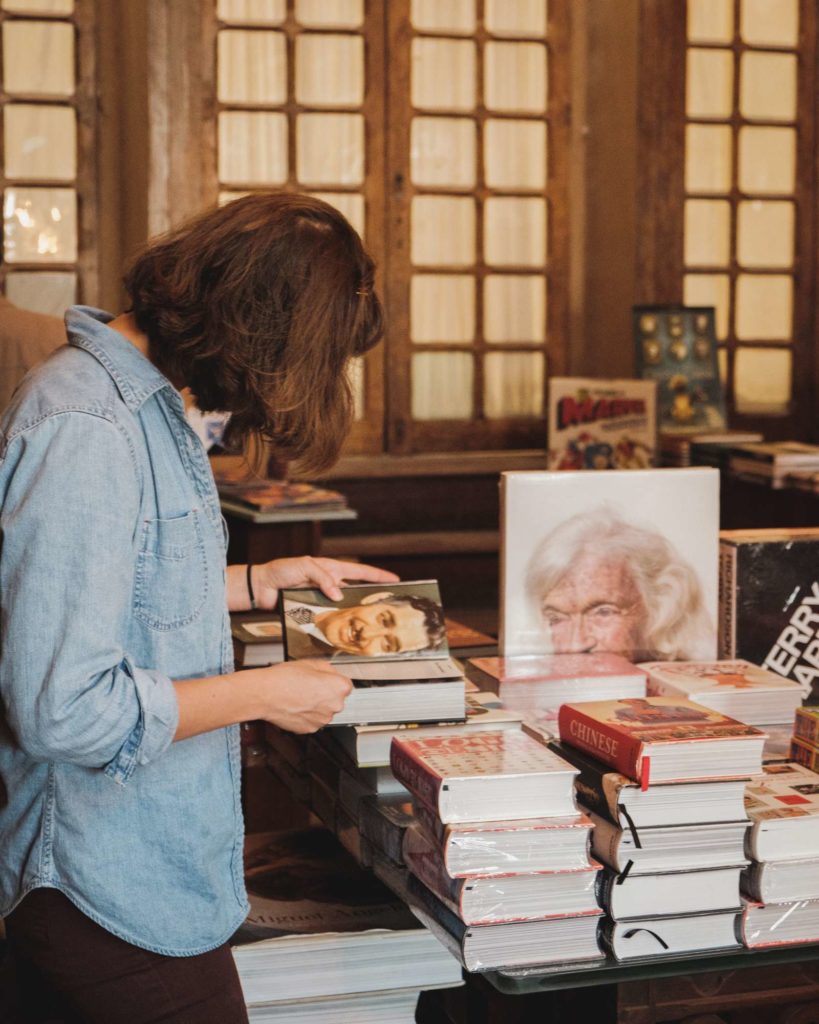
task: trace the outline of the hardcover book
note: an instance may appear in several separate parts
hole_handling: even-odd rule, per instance
[[[699,913],[708,913],[725,910],[737,910],[741,907],[740,876],[745,864],[735,866],[640,875],[631,872],[618,874],[607,869],[602,875],[601,902],[605,910],[614,921]]]
[[[720,658],[743,658],[800,684],[805,694],[810,694],[819,677],[819,528],[722,531],[720,535],[719,630]]]
[[[722,949],[737,948],[740,944],[736,936],[737,911],[732,909],[726,912],[680,915],[669,917],[649,917],[621,922],[610,920],[604,921],[602,928],[602,939],[617,961],[624,962],[648,957],[690,955]]]
[[[689,781],[749,776],[760,773],[765,733],[720,713],[680,698],[665,697],[567,704],[561,708],[558,721],[561,743],[585,751],[648,788],[651,781]]]
[[[371,843],[378,850],[396,864],[403,864],[403,841],[405,832],[415,819],[412,801],[407,797],[398,795],[384,796],[367,796],[361,801],[359,813],[359,825],[362,837]]]
[[[765,764],[761,775],[753,779],[747,786],[745,802],[747,814],[752,823],[748,836],[748,850],[756,861],[785,860],[797,860],[819,858],[819,774],[797,763],[777,761]]]
[[[713,307],[656,306],[636,306],[633,310],[634,333],[637,376],[656,382],[659,425],[661,430],[698,433],[705,431],[723,430],[727,427],[724,395],[718,367]]]
[[[419,800],[429,805],[443,822],[511,820],[537,817],[568,816],[576,813],[573,790],[574,768],[534,739],[517,730],[469,733],[457,736],[439,735],[415,739],[394,737],[390,761],[394,775]]]
[[[814,772],[819,772],[819,747],[807,743],[803,740],[797,737],[793,737],[790,744],[789,755],[792,761],[797,763]]]
[[[447,874],[453,878],[466,877],[472,874],[497,875],[512,872],[565,871],[589,867],[589,836],[592,825],[590,819],[582,814],[567,818],[544,818],[476,823],[444,824],[430,807],[419,801],[415,805],[415,814],[419,826],[440,851]]]
[[[742,659],[727,659],[714,662],[644,663],[641,667],[648,673],[648,692],[653,696],[685,697],[696,703],[722,712],[748,724],[791,723],[797,708],[801,706],[803,691],[799,684]]]
[[[629,661],[700,660],[716,658],[717,573],[719,514],[719,474],[715,469],[686,469],[626,470],[602,473],[568,472],[508,472],[501,475],[501,652],[504,656],[532,654],[617,654]]]
[[[588,654],[523,655],[503,658],[491,657],[471,659],[469,665],[487,677],[497,689],[503,705],[525,715],[528,721],[547,722],[556,720],[559,708],[563,703],[590,700],[599,700],[616,697],[644,697],[646,693],[646,674],[618,654]]]
[[[616,469],[633,469],[646,468],[654,464],[656,452],[656,383],[652,381],[552,377],[549,382],[548,425],[548,469],[553,470]]]
[[[743,943],[749,948],[758,948],[782,946],[819,941],[819,900],[807,900],[798,902],[763,905],[746,900],[741,918],[741,932]]]
[[[645,791],[632,779],[612,769],[596,758],[575,748],[552,741],[549,746],[578,769],[575,785],[579,804],[622,829],[628,828],[638,838],[643,829],[673,826],[691,826],[747,819],[744,806],[745,780],[721,780],[710,782],[678,783],[655,783]]]
[[[763,904],[772,903],[789,903],[805,900],[819,900],[819,859],[808,859],[804,860],[780,860],[768,862],[754,862],[744,870],[741,882],[742,891],[751,899]]]
[[[341,493],[308,483],[281,481],[257,480],[234,483],[220,482],[219,493],[231,501],[238,503],[258,512],[289,511],[335,511],[347,508],[347,500]]]
[[[477,925],[511,923],[549,918],[600,914],[594,891],[599,864],[588,864],[579,869],[561,872],[535,872],[486,875],[473,874],[468,877],[452,878],[447,872],[440,849],[414,824],[405,833],[404,859],[411,872],[418,878],[451,910],[465,923]]]
[[[819,745],[819,707],[810,706],[797,708],[794,723],[794,737],[801,739],[805,743],[815,746]]]

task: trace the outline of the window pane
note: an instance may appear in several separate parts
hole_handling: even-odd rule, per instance
[[[74,0],[3,0],[0,6],[3,10],[30,14],[38,14],[59,16],[73,14],[74,6]]]
[[[485,103],[488,108],[493,110],[541,113],[546,110],[548,97],[547,90],[546,46],[535,43],[487,42],[485,49],[485,73],[484,77]]]
[[[411,19],[413,27],[421,31],[453,34],[472,35],[476,27],[475,0],[411,0]]]
[[[5,292],[8,299],[15,305],[21,308],[50,315],[62,316],[65,310],[77,302],[77,279],[75,273],[33,272],[20,271],[8,274],[5,280]]]
[[[544,190],[546,186],[547,173],[546,160],[546,124],[540,121],[525,121],[488,119],[485,123],[484,142],[484,159],[486,183],[490,188]]]
[[[287,119],[285,114],[272,112],[234,112],[221,112],[218,121],[219,149],[218,156],[218,173],[220,181],[248,185],[282,185],[288,180],[287,149]]]
[[[357,114],[302,114],[297,117],[297,174],[300,182],[309,185],[362,185],[364,178],[364,117]]]
[[[72,25],[58,22],[8,21],[3,24],[3,76],[5,88],[8,92],[68,96],[73,95],[75,86],[74,63],[74,29]]]
[[[739,132],[739,190],[749,193],[772,194],[793,194],[795,185],[796,145],[796,132],[794,128],[742,127]]]
[[[752,45],[768,45],[796,47],[798,43],[799,25],[798,0],[742,0],[740,20],[742,41]]]
[[[461,353],[418,353],[412,356],[412,417],[417,420],[457,420],[470,419],[473,412],[473,356]]]
[[[793,279],[786,275],[760,275],[740,274],[737,279],[735,331],[738,339],[751,341],[760,340],[790,340],[792,336]]]
[[[285,104],[287,97],[287,60],[284,34],[280,32],[227,30],[218,33],[218,99],[225,103],[267,103],[275,105]]]
[[[543,415],[545,356],[541,353],[490,353],[485,358],[484,399],[485,414],[489,418],[497,418],[523,416],[539,416]]]
[[[484,336],[486,341],[494,343],[513,342],[545,342],[546,302],[546,278],[541,275],[487,275],[484,282]]]
[[[5,259],[9,262],[73,263],[77,258],[77,206],[75,190],[66,188],[26,188],[8,187],[4,194],[4,245]]]
[[[786,411],[791,395],[792,355],[788,349],[741,348],[735,354],[734,385],[735,404],[739,413],[773,413]]]
[[[715,117],[723,118],[731,116],[733,104],[733,54],[729,51],[696,49],[688,49],[687,60],[686,97],[686,112],[689,117]]]
[[[546,35],[547,27],[547,0],[517,0],[513,4],[506,0],[486,0],[485,11],[485,21],[487,30],[494,35],[503,36],[523,36],[542,37]]]
[[[364,39],[357,35],[328,35],[311,33],[299,35],[296,40],[296,98],[299,103],[309,106],[328,107],[361,105],[364,98]]]
[[[475,83],[476,51],[474,42],[453,40],[417,38],[412,41],[411,58],[412,62],[411,79],[412,105],[418,108],[449,110],[471,110],[475,108],[476,96]]]
[[[797,59],[795,55],[762,53],[749,51],[742,54],[740,84],[740,111],[744,117],[753,119],[791,121],[796,120],[797,82]]]
[[[365,204],[364,197],[357,193],[342,193],[314,192],[312,194],[340,211],[363,239],[365,235]]]
[[[314,27],[357,28],[363,24],[364,16],[363,0],[296,0],[295,9],[296,20],[302,25]]]
[[[411,177],[415,185],[469,188],[474,187],[476,179],[476,147],[477,125],[472,119],[462,119],[438,117],[417,117],[412,120],[410,155]]]
[[[411,228],[412,237],[411,258],[414,265],[471,266],[475,261],[475,202],[473,198],[461,197],[417,196],[412,199]]]
[[[689,274],[684,276],[684,304],[688,306],[703,306],[715,308],[715,328],[718,339],[724,340],[728,334],[730,306],[730,280],[728,274]]]
[[[495,197],[485,200],[484,240],[485,262],[497,265],[544,266],[546,259],[546,203],[544,199],[528,198]]]
[[[732,181],[732,132],[730,126],[704,125],[687,125],[686,130],[685,187],[688,192],[701,193],[730,193]]]
[[[687,11],[687,32],[689,41],[694,42],[721,43],[731,43],[733,39],[733,14],[734,0],[688,0]]]
[[[413,342],[427,343],[444,342],[472,342],[475,336],[475,278],[469,275],[432,275],[421,274],[413,276],[411,284],[411,318],[410,335]]]
[[[217,0],[217,17],[223,21],[237,23],[280,24],[286,19],[286,0]]]
[[[7,104],[4,110],[5,173],[7,177],[16,178],[62,180],[73,180],[76,176],[76,113],[71,107],[21,104]]]
[[[685,204],[685,226],[684,259],[687,266],[727,266],[730,258],[730,243],[731,209],[729,201],[689,200]]]
[[[740,202],[738,212],[738,240],[737,257],[740,264],[747,267],[789,268],[793,265],[794,242],[794,204],[787,202],[766,202],[755,200]]]

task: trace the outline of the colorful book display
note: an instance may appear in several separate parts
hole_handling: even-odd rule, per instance
[[[647,468],[654,464],[656,456],[656,384],[652,381],[552,377],[549,382],[548,437],[548,469],[553,470],[613,469],[636,469]]]
[[[636,364],[638,377],[656,382],[660,430],[679,433],[723,430],[727,427],[724,395],[719,373],[714,322],[714,309],[708,307],[656,306],[636,306],[633,311]]]

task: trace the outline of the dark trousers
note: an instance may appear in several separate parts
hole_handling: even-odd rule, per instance
[[[228,945],[194,957],[168,957],[140,949],[114,936],[85,916],[58,890],[42,888],[32,891],[5,921],[9,954],[5,972],[13,977],[14,997],[3,1001],[0,1019],[11,1024],[180,1024],[247,1024],[247,1014],[234,962]],[[15,1002],[10,1017],[4,1016]]]

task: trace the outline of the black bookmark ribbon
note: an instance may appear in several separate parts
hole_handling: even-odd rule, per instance
[[[623,939],[629,939],[640,933],[644,932],[652,936],[660,945],[664,950],[668,950],[669,948],[668,944],[655,932],[647,928],[635,928],[623,933]]]

